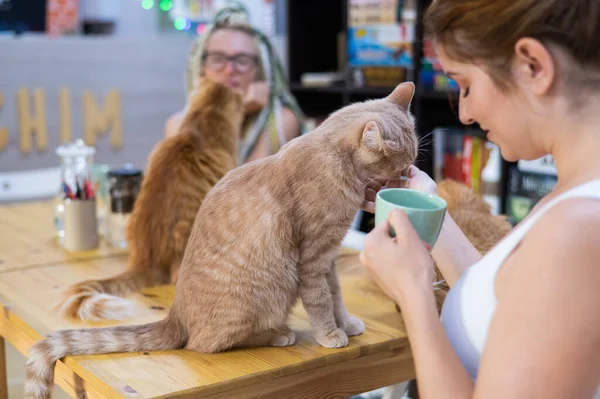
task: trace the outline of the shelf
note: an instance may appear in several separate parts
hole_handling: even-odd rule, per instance
[[[347,39],[348,0],[305,0],[301,1],[288,1],[287,19],[288,45],[288,57],[290,89],[307,116],[323,117],[353,102],[368,99],[383,98],[392,92],[393,87],[350,87],[351,80],[338,81],[328,86],[305,86],[301,83],[303,74],[333,71],[341,71],[348,66],[347,43],[341,41]],[[459,91],[455,90],[439,91],[434,90],[436,81],[424,71],[428,68],[423,64],[424,36],[423,14],[432,0],[416,0],[416,26],[413,50],[414,63],[412,68],[407,70],[406,79],[410,79],[417,85],[411,108],[415,118],[417,130],[422,137],[426,137],[421,144],[420,153],[417,162],[418,168],[433,176],[433,138],[427,136],[436,128],[454,126],[465,129],[459,119]],[[502,194],[503,198],[501,209],[505,207],[505,195],[507,191],[507,171],[510,164],[503,160]],[[471,126],[475,132],[477,126]]]
[[[300,83],[290,83],[290,89],[295,92],[304,92],[327,93],[346,93],[346,87],[342,84],[337,84],[329,86],[305,86]]]
[[[384,96],[389,94],[393,91],[394,87],[348,87],[343,82],[328,86],[306,86],[295,82],[290,84],[291,90],[295,92],[333,93],[342,93],[368,95],[373,94],[373,95]],[[416,91],[415,97],[426,99],[450,100],[452,98],[458,98],[459,92],[455,91],[444,91],[424,90],[419,87]]]
[[[420,83],[416,90],[416,96],[425,99],[430,99],[445,100],[447,101],[453,98],[458,100],[459,96],[459,91],[452,90],[448,91],[438,91],[428,88],[424,88]]]
[[[291,90],[295,92],[303,92],[326,93],[341,93],[365,95],[373,95],[384,96],[389,94],[393,91],[394,87],[348,87],[344,84],[336,84],[329,86],[305,86],[300,83],[291,83],[290,86]]]
[[[386,96],[388,95],[393,91],[394,87],[365,87],[361,88],[349,88],[347,89],[350,94],[362,94],[367,95],[372,94],[382,96]]]

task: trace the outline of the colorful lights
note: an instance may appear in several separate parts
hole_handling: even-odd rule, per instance
[[[170,0],[160,0],[159,6],[161,10],[165,12],[170,11],[173,5],[172,1]]]
[[[199,35],[203,33],[207,26],[203,23],[195,23],[185,18],[180,17],[173,20],[173,24],[174,28],[178,31],[189,31],[197,33]],[[149,10],[153,9],[155,5],[159,8],[161,12],[173,12],[174,4],[175,0],[138,0],[144,10]]]
[[[186,26],[188,21],[182,18],[178,18],[174,20],[174,25],[175,29],[180,30],[178,31],[184,30]]]
[[[147,10],[151,9],[154,5],[154,0],[142,0],[141,5],[142,3],[142,8],[146,9]]]

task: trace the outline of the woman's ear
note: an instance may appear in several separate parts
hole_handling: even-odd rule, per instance
[[[533,94],[540,95],[545,95],[550,90],[556,79],[556,65],[554,57],[548,48],[543,43],[536,39],[530,38],[520,38],[515,45],[515,56],[513,66],[517,79],[521,82],[529,85]]]

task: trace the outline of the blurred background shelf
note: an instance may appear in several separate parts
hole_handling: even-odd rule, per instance
[[[85,123],[82,110],[83,96],[91,94],[101,108],[111,91],[119,95],[118,116],[123,124],[123,148],[112,148],[108,134],[100,137],[96,146],[99,162],[110,164],[132,163],[143,169],[150,149],[164,136],[164,124],[171,114],[183,108],[185,101],[184,74],[191,44],[205,26],[190,16],[176,18],[170,13],[181,0],[114,1],[110,0],[68,0],[65,4],[81,4],[80,12],[54,38],[47,34],[54,29],[46,16],[46,5],[60,0],[31,0],[25,7],[20,0],[0,0],[0,56],[4,74],[0,74],[0,128],[8,132],[4,140],[0,135],[0,196],[9,194],[7,173],[56,167],[58,161],[52,149],[59,144],[62,121],[59,112],[67,102],[74,139],[81,137]],[[280,55],[289,78],[291,90],[314,127],[331,113],[350,103],[386,96],[401,81],[413,81],[417,86],[411,109],[415,116],[421,143],[417,166],[437,179],[447,177],[434,172],[440,168],[434,156],[436,143],[433,133],[436,129],[453,129],[469,136],[478,129],[462,125],[458,117],[459,94],[457,84],[443,74],[430,41],[423,35],[423,13],[432,0],[241,0],[250,8],[253,22],[264,30]],[[23,151],[19,145],[18,92],[24,88],[30,97],[38,88],[42,92],[48,139],[47,148]],[[547,170],[520,170],[521,165],[501,161],[501,213],[519,208],[517,218],[548,186],[541,183],[539,193],[521,203],[513,199],[525,196],[516,176],[530,184],[532,180],[526,174],[548,176]],[[60,101],[62,88],[68,89],[69,101]],[[465,169],[474,167],[463,160]],[[470,148],[462,149],[462,159]]]
[[[444,75],[429,41],[424,37],[422,20],[424,12],[431,0],[380,1],[376,0],[332,0],[327,2],[320,0],[288,0],[286,26],[288,45],[288,55],[287,62],[292,91],[306,114],[316,126],[330,113],[353,102],[382,97],[390,93],[396,84],[406,80],[413,81],[417,87],[411,109],[416,118],[417,130],[422,142],[416,166],[439,179],[449,177],[433,173],[440,168],[434,156],[435,139],[433,133],[437,129],[452,129],[467,136],[472,135],[482,143],[484,161],[488,157],[485,134],[476,127],[463,126],[458,117],[459,90],[456,83]],[[358,44],[352,42],[354,34],[368,35],[379,27],[384,34],[392,22],[408,31],[410,64],[401,66],[389,66],[390,56],[383,58],[381,76],[386,76],[390,84],[371,86],[364,74],[357,79],[356,61]],[[509,188],[509,176],[519,170],[516,164],[500,160],[500,213],[507,213],[508,200],[516,196]],[[330,74],[337,72],[344,78],[329,85],[305,85],[301,83],[305,74]],[[467,166],[465,152],[470,149],[461,148],[459,156],[465,169],[484,168],[485,164]],[[386,43],[372,44],[372,51],[377,54],[386,50]],[[362,7],[378,10],[378,15],[358,15]],[[368,214],[362,224],[362,229],[367,232],[372,226],[372,219]],[[395,20],[390,20],[385,4],[396,7]],[[390,78],[390,68],[397,68],[396,79]],[[377,60],[371,65],[362,68],[377,67]],[[479,191],[481,181],[473,187]],[[357,88],[357,82],[365,85]]]

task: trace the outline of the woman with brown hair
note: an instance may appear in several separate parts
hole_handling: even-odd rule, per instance
[[[593,398],[600,382],[600,264],[600,156],[600,0],[434,0],[425,17],[426,27],[436,42],[436,49],[446,74],[460,84],[460,120],[465,124],[478,123],[492,141],[499,146],[506,161],[529,160],[552,154],[559,178],[555,187],[506,238],[482,258],[447,214],[439,239],[429,256],[403,211],[394,212],[388,221],[398,234],[394,239],[388,235],[388,223],[381,223],[367,236],[361,261],[386,293],[398,303],[402,311],[413,352],[421,398]],[[451,287],[439,318],[432,289],[433,269],[432,256]],[[435,193],[435,183],[424,173],[413,167],[407,187]]]

